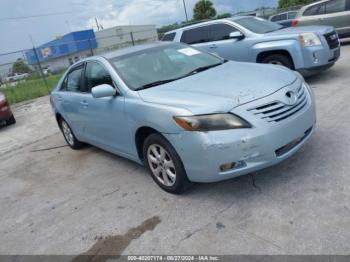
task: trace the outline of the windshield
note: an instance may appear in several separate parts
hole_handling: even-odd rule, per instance
[[[264,34],[270,32],[276,31],[283,28],[282,26],[276,23],[262,19],[263,18],[251,17],[247,17],[239,19],[233,21],[252,32],[260,34]]]
[[[210,68],[211,67],[222,64],[225,60],[210,54],[201,52],[199,50],[183,44],[170,44],[147,49],[121,56],[109,59],[124,82],[133,90],[139,90],[162,84],[168,82],[173,81]]]

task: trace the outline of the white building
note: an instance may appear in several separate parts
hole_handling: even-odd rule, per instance
[[[96,31],[95,33],[97,44],[97,48],[93,50],[95,54],[99,54],[113,50],[128,46],[146,43],[158,41],[158,36],[157,31],[155,25],[126,25],[124,26],[117,26],[99,31]]]

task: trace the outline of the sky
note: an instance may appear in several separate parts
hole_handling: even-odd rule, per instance
[[[36,46],[37,46],[54,39],[71,31],[82,30],[92,28],[96,29],[94,18],[96,17],[104,28],[120,25],[155,24],[158,26],[184,21],[185,17],[182,0],[48,0],[0,0],[0,54],[22,49],[30,48],[32,46],[30,36]],[[249,11],[262,6],[276,6],[278,0],[212,0],[218,13],[245,11]],[[193,14],[193,10],[196,0],[185,0],[190,19]],[[48,14],[48,16],[34,17],[29,16]],[[24,19],[19,19],[18,17],[31,17]]]

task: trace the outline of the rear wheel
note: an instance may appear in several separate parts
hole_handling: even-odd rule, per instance
[[[67,122],[63,119],[62,120],[61,118],[60,123],[61,130],[66,141],[71,148],[75,150],[80,149],[84,146],[84,143],[83,143],[78,140],[77,139],[74,134]]]
[[[170,193],[177,194],[182,193],[188,189],[191,184],[187,177],[187,175],[181,160],[177,153],[170,143],[162,136],[159,134],[153,134],[145,139],[143,148],[143,152],[144,160],[153,179],[162,189]]]
[[[262,63],[269,64],[281,65],[293,70],[294,68],[293,62],[292,61],[288,56],[279,54],[273,54],[268,56],[264,59],[263,59]]]
[[[13,115],[6,121],[6,125],[12,125],[16,123],[16,120],[14,116]]]

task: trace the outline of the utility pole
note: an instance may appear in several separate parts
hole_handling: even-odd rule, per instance
[[[186,6],[185,0],[183,0],[183,4],[186,17],[186,21],[188,22],[189,20],[188,21],[188,16]]]
[[[29,35],[29,37],[33,46],[33,49],[34,55],[37,61],[39,70],[39,73],[48,91],[50,91],[48,85],[46,78],[43,72],[39,57],[37,53],[37,50],[36,49],[31,35]]]
[[[95,16],[95,20],[98,31],[100,31],[100,26],[96,17]]]

